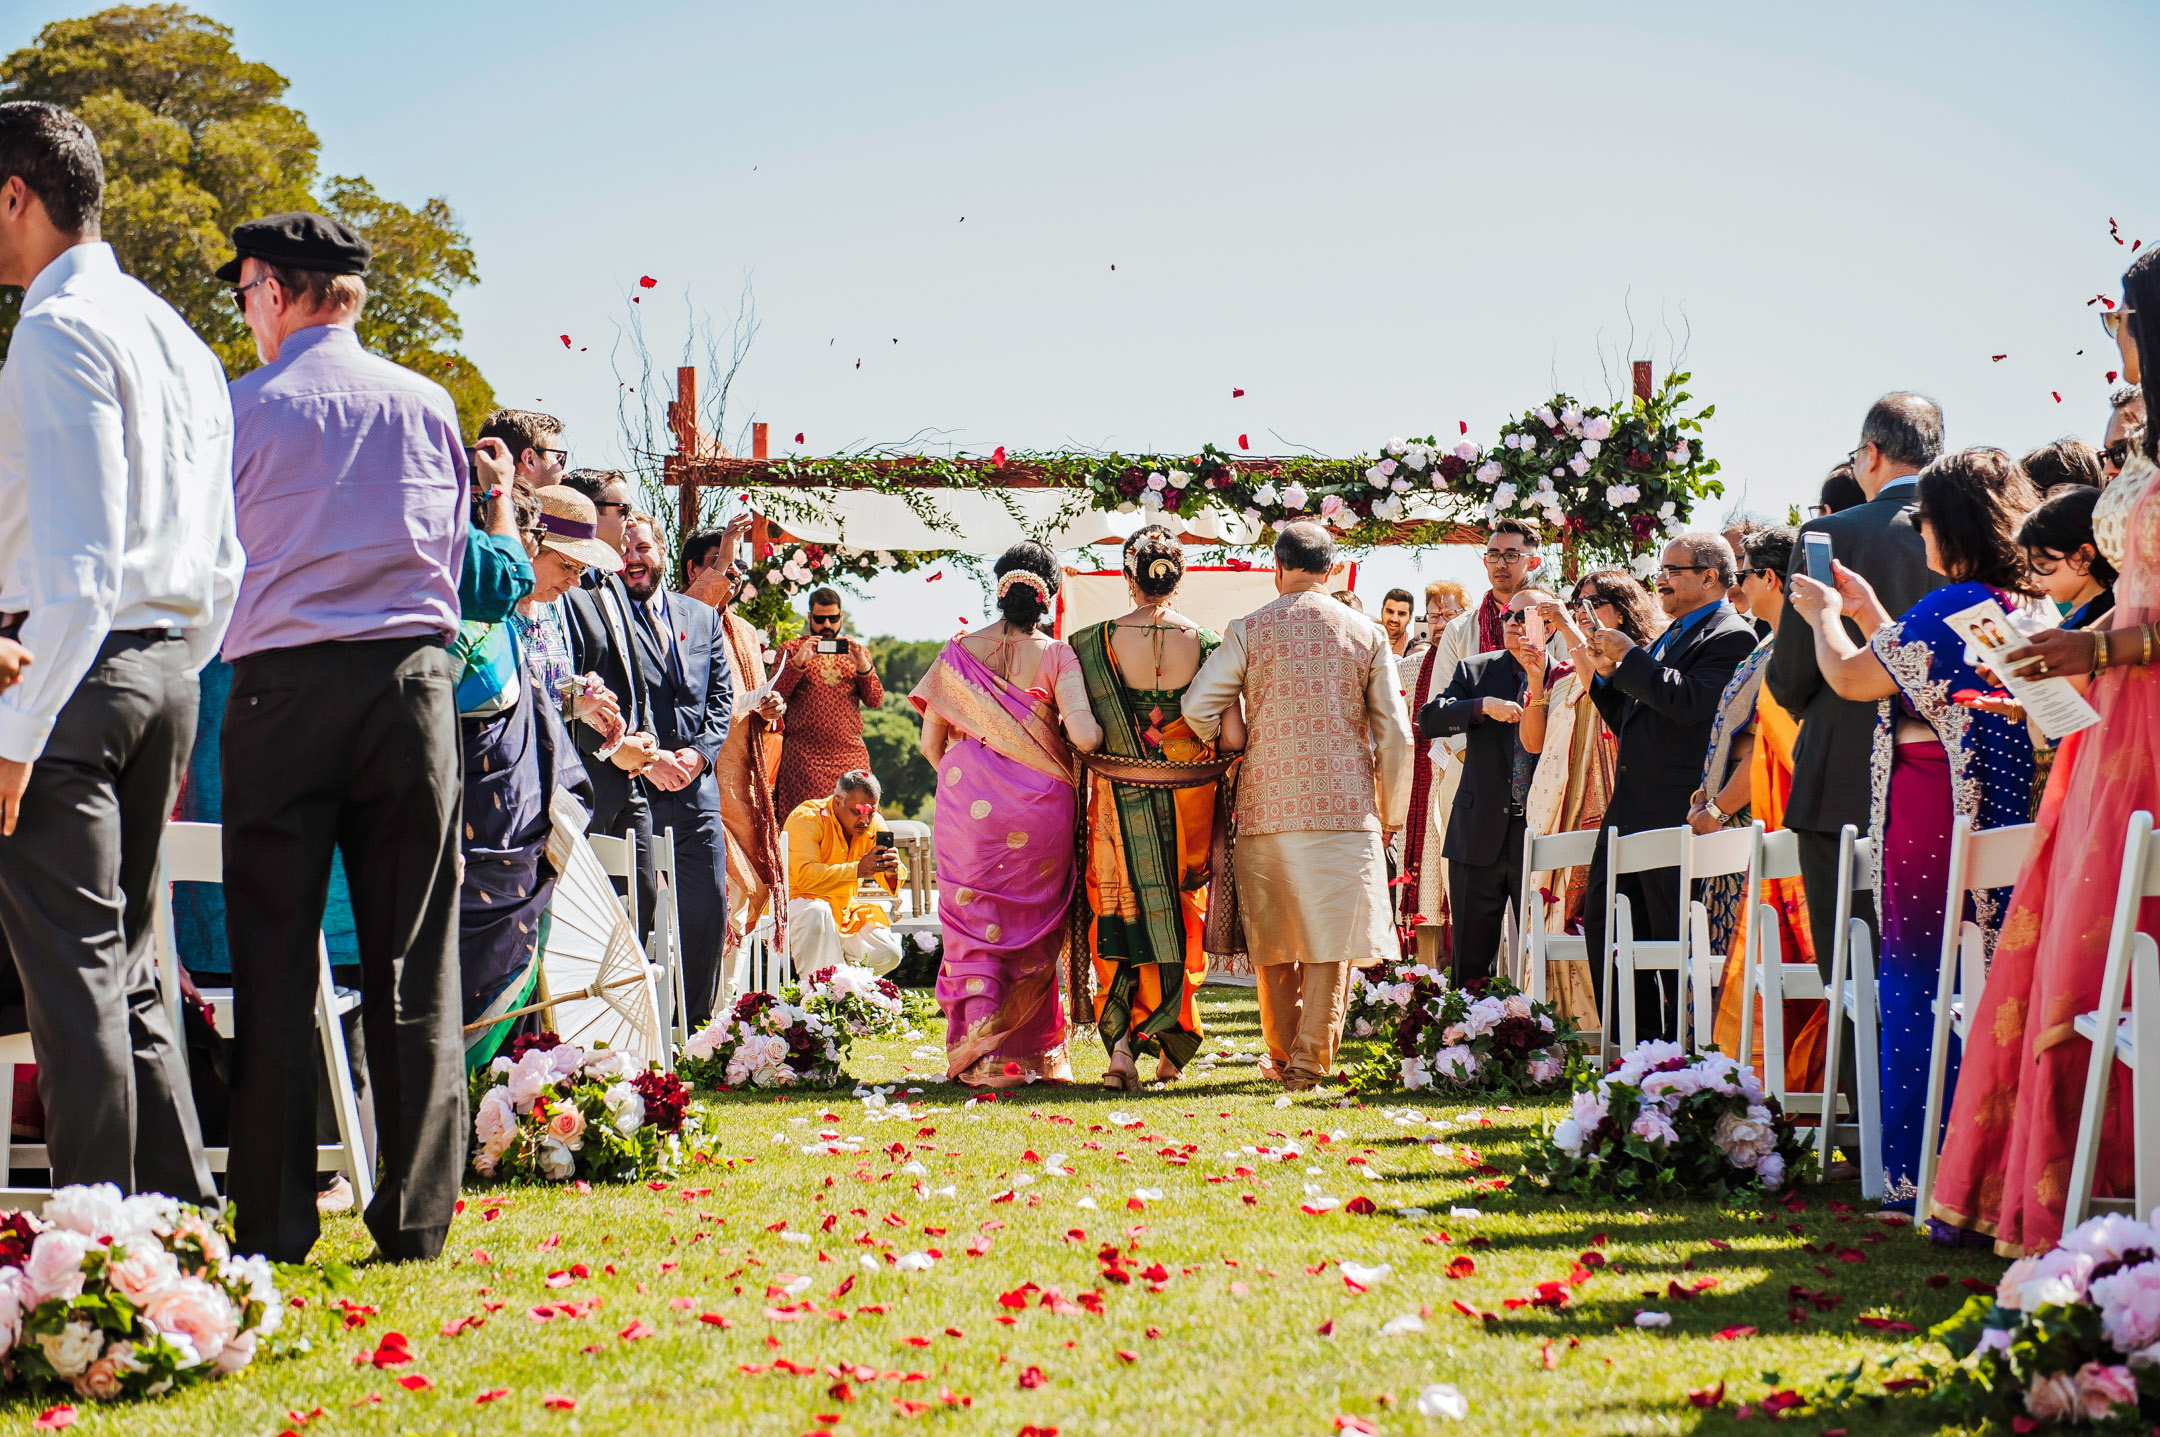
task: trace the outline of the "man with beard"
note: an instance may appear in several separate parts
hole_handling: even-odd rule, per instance
[[[665,590],[657,526],[650,516],[634,512],[624,523],[623,585],[631,601],[632,646],[648,701],[658,751],[644,774],[653,831],[673,834],[687,1017],[693,1031],[710,1019],[717,998],[726,918],[725,840],[714,767],[730,727],[735,690],[713,607]]]

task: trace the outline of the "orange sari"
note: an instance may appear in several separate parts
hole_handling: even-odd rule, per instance
[[[1799,724],[1776,701],[1765,686],[1758,695],[1754,747],[1750,762],[1752,814],[1771,830],[1781,828],[1793,785],[1792,752]],[[1788,1088],[1810,1091],[1820,1087],[1826,1022],[1824,1002],[1810,999],[1784,1002],[1785,1066]],[[1801,882],[1797,878],[1765,880],[1761,899],[1776,910],[1784,960],[1795,964],[1815,962],[1806,897]],[[1736,1054],[1740,1041],[1743,948],[1746,927],[1737,925],[1730,941],[1713,1033],[1720,1051]],[[1756,996],[1752,1045],[1748,1060],[1759,1076],[1764,1072],[1762,1001]]]

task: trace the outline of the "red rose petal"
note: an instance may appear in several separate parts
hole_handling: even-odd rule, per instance
[[[650,289],[656,287],[657,281],[649,275],[645,275],[640,277],[639,284],[641,288]]]
[[[493,1402],[509,1395],[510,1388],[497,1388],[482,1393],[475,1397],[473,1405],[481,1405]]]
[[[561,1395],[551,1395],[543,1398],[543,1406],[551,1410],[562,1411],[566,1412],[575,1410],[576,1400],[572,1397]]]
[[[1246,391],[1242,388],[1233,388],[1232,393],[1232,399],[1244,397]]]
[[[566,349],[572,347],[572,342],[570,336],[564,334],[559,336]]]
[[[434,1385],[430,1379],[420,1374],[408,1374],[395,1379],[399,1385],[409,1391],[419,1392],[432,1389]]]
[[[1237,438],[1238,447],[1243,451],[1250,448],[1247,434],[1241,433]]]
[[[41,1430],[60,1430],[75,1424],[77,1413],[72,1405],[60,1404],[47,1409],[32,1422],[33,1428]]]

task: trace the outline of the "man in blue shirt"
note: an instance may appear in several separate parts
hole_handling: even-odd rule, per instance
[[[1622,835],[1686,824],[1690,796],[1698,785],[1722,691],[1758,641],[1752,627],[1725,601],[1738,569],[1732,551],[1719,534],[1693,533],[1676,536],[1665,548],[1653,583],[1670,626],[1651,645],[1642,648],[1617,628],[1592,632],[1593,700],[1616,739],[1615,775],[1583,901],[1584,927],[1594,986],[1611,1028],[1617,1030],[1603,995],[1607,874],[1605,830],[1617,829]],[[1666,869],[1620,876],[1618,890],[1629,898],[1635,935],[1645,940],[1670,940],[1679,935],[1678,871]],[[1639,973],[1636,982],[1637,1032],[1643,1038],[1671,1037],[1677,1031],[1666,974]]]

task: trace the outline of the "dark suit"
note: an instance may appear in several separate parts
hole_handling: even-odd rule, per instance
[[[1692,792],[1698,788],[1720,697],[1736,669],[1754,650],[1759,640],[1750,624],[1722,600],[1653,658],[1652,646],[1630,649],[1609,679],[1592,685],[1592,698],[1616,740],[1614,783],[1591,864],[1582,912],[1593,981],[1603,1004],[1607,830],[1616,828],[1622,835],[1685,824]],[[1680,931],[1676,870],[1665,869],[1620,876],[1620,892],[1629,897],[1635,935],[1645,940],[1672,940]],[[1662,974],[1639,974],[1636,1007],[1639,1037],[1669,1037],[1676,1031]]]
[[[1444,837],[1442,855],[1449,863],[1449,898],[1454,937],[1453,979],[1458,987],[1491,975],[1501,942],[1505,915],[1519,896],[1525,813],[1513,790],[1518,755],[1522,754],[1519,724],[1490,719],[1484,713],[1485,698],[1522,702],[1528,678],[1513,654],[1504,650],[1472,656],[1459,664],[1444,691],[1421,708],[1416,721],[1424,741],[1460,734],[1466,736],[1462,775]]]
[[[1870,824],[1870,776],[1877,703],[1842,699],[1832,690],[1817,666],[1813,626],[1788,602],[1764,678],[1773,698],[1802,723],[1793,756],[1794,780],[1785,815],[1786,826],[1794,831],[1818,967],[1829,978],[1836,924],[1839,832],[1848,822],[1865,834]],[[1909,476],[1890,482],[1868,503],[1806,522],[1799,532],[1831,535],[1834,558],[1870,582],[1888,613],[1897,617],[1946,580],[1926,567],[1924,540],[1911,521],[1917,482]],[[1877,927],[1875,895],[1855,894],[1852,913]],[[1795,545],[1790,574],[1806,573],[1804,539]],[[1849,619],[1846,632],[1859,645],[1867,641]],[[1844,1065],[1841,1087],[1850,1092],[1851,1065]],[[1855,1051],[1848,1022],[1844,1051]]]
[[[574,666],[581,673],[594,673],[614,693],[630,732],[654,732],[642,668],[632,658],[630,616],[633,605],[619,579],[611,575],[592,585],[570,590],[562,599]],[[649,932],[656,890],[651,850],[652,827],[644,784],[609,760],[598,757],[601,738],[589,725],[571,724],[572,738],[583,760],[595,794],[591,832],[636,839],[638,858],[637,879],[641,938]]]
[[[726,920],[725,840],[714,764],[729,731],[733,698],[732,676],[714,608],[677,593],[662,593],[668,623],[661,627],[648,604],[636,604],[633,615],[634,647],[651,707],[653,730],[663,751],[694,750],[702,760],[698,776],[689,786],[671,793],[648,783],[647,803],[655,832],[673,831],[678,882],[677,903],[683,943],[685,1003],[693,1030],[710,1018],[717,997]]]

